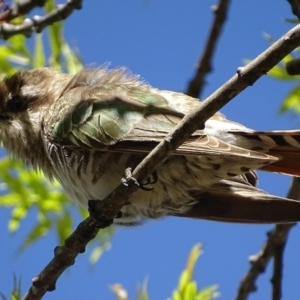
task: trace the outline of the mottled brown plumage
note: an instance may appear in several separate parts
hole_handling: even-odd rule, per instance
[[[107,196],[120,182],[126,168],[131,166],[153,149],[176,125],[187,113],[202,104],[198,100],[180,93],[158,90],[140,81],[138,76],[128,74],[124,69],[110,70],[103,69],[83,70],[74,76],[57,72],[46,68],[29,71],[20,71],[13,75],[5,78],[0,85],[0,139],[9,154],[35,168],[42,169],[49,178],[57,178],[61,183],[72,200],[76,201],[86,206],[89,199],[100,200]],[[257,175],[253,170],[258,169],[300,176],[300,131],[256,132],[237,123],[227,120],[222,114],[216,114],[206,122],[204,130],[198,130],[169,157],[157,171],[158,182],[147,184],[153,189],[149,191],[140,190],[133,194],[122,209],[122,218],[115,219],[115,223],[128,225],[138,223],[148,218],[159,218],[167,215],[234,222],[257,223],[300,221],[300,203],[290,200],[270,195],[256,188]]]

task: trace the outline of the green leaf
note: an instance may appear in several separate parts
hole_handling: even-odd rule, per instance
[[[282,62],[286,64],[287,63],[295,59],[295,57],[291,54],[289,54],[283,58],[282,61]]]
[[[41,220],[37,223],[35,224],[21,244],[18,249],[17,252],[21,253],[23,251],[29,246],[40,238],[48,233],[51,226],[51,220],[44,219],[44,220],[41,221]]]
[[[216,291],[216,286],[209,287],[200,291],[197,290],[197,283],[193,279],[193,274],[195,265],[198,259],[202,252],[201,244],[196,244],[192,249],[188,258],[187,265],[185,269],[181,274],[177,290],[174,291],[172,295],[172,300],[210,300],[215,294],[212,293]]]
[[[28,212],[28,208],[22,205],[21,205],[15,207],[12,212],[12,217],[10,221],[9,222],[8,227],[10,232],[16,232],[20,225],[20,222],[27,216]]]
[[[283,20],[284,22],[292,24],[294,26],[298,25],[299,24],[299,20],[297,18],[293,19],[287,18],[283,18]]]
[[[12,216],[7,226],[12,233],[18,230],[22,222],[26,217],[31,208],[38,207],[38,220],[29,234],[25,239],[20,248],[22,250],[35,241],[46,234],[50,230],[55,228],[60,242],[65,239],[67,235],[71,232],[72,226],[70,214],[66,210],[66,205],[70,205],[68,199],[62,192],[60,187],[57,182],[52,185],[47,181],[41,172],[37,173],[32,170],[28,170],[19,162],[5,158],[0,161],[0,179],[6,183],[3,185],[4,194],[0,198],[0,206],[12,207]]]
[[[197,283],[194,281],[192,281],[188,283],[185,288],[183,294],[183,300],[194,300],[197,294]]]
[[[26,40],[24,36],[20,35],[17,35],[12,37],[7,41],[5,45],[0,46],[0,69],[3,73],[7,74],[11,74],[16,71],[16,65],[19,65],[23,67],[28,65],[30,61],[30,54],[26,46]]]
[[[147,289],[148,279],[145,279],[142,284],[142,285],[139,289],[137,297],[137,300],[149,300],[148,290]]]
[[[299,114],[300,112],[300,86],[298,86],[292,90],[288,95],[283,102],[281,108],[280,106],[280,111],[281,113],[285,113],[288,111],[289,111],[295,114]]]
[[[95,239],[92,241],[93,249],[89,259],[90,263],[93,265],[99,260],[104,251],[108,251],[111,247],[111,243],[110,242],[112,237],[115,232],[115,228],[114,226],[110,226],[100,231]]]
[[[187,269],[190,274],[190,278],[192,278],[195,265],[199,257],[202,253],[202,248],[201,244],[196,244],[192,249],[188,260],[186,269]]]
[[[190,280],[190,274],[188,270],[184,270],[181,275],[179,281],[178,290],[181,295],[182,295],[186,287]]]
[[[73,220],[70,214],[66,213],[67,214],[63,214],[55,223],[56,228],[59,236],[59,240],[60,244],[63,244],[66,238],[71,235],[71,234],[73,230]]]
[[[127,290],[124,289],[121,284],[117,283],[115,284],[110,286],[110,288],[112,292],[116,298],[116,300],[129,300],[129,298]]]
[[[61,54],[63,41],[62,32],[62,26],[63,26],[62,22],[56,22],[54,23],[48,27],[49,37],[49,43],[51,48],[51,52],[50,65],[53,68],[57,70],[61,70],[62,69],[61,60]],[[54,0],[48,0],[45,6],[44,6],[46,13],[49,13],[55,9],[56,5],[56,4]]]
[[[285,68],[279,65],[277,65],[272,68],[272,69],[268,71],[268,75],[276,79],[281,80],[291,80],[292,78],[292,76],[288,74]]]
[[[180,293],[176,290],[173,292],[172,299],[173,300],[183,300],[181,297]]]
[[[16,35],[10,38],[9,39],[8,41],[10,49],[15,53],[19,53],[25,58],[29,61],[31,57],[30,51],[28,49],[26,45],[27,39],[25,36],[20,34],[21,35]]]
[[[0,290],[0,297],[4,300],[21,300],[21,283],[22,283],[20,278],[17,278],[17,277],[14,273],[13,278],[13,289],[9,297],[5,296]]]
[[[298,80],[300,79],[300,75],[289,75],[287,72],[285,67],[278,65],[277,65],[271,69],[268,73],[268,75],[276,79],[281,80],[291,81],[294,80]]]
[[[277,65],[273,67],[269,72],[268,70],[268,75],[276,79],[281,80],[287,80],[289,81],[294,80],[298,80],[300,79],[300,75],[298,76],[293,75],[289,75],[286,70],[285,64],[286,64],[291,61],[294,60],[294,56],[291,54],[289,54]]]
[[[11,49],[5,46],[0,46],[0,71],[6,74],[13,74],[11,73],[15,72],[15,68],[11,65],[10,60],[10,58],[14,56],[15,54]]]
[[[195,298],[195,300],[211,300],[217,298],[219,295],[218,291],[217,293],[218,285],[214,285],[209,287],[208,287],[201,290]]]
[[[40,68],[45,66],[45,57],[43,43],[43,39],[42,41],[43,36],[42,33],[37,33],[35,37],[35,51],[32,64],[34,68]]]
[[[67,43],[63,43],[62,48],[62,53],[66,61],[66,66],[68,73],[73,74],[75,74],[79,72],[83,67],[83,65],[81,59],[79,55],[79,51],[77,51],[77,53],[71,49],[69,45]]]

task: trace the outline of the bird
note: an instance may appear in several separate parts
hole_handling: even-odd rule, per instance
[[[114,69],[100,67],[92,69],[83,69],[74,75],[68,74],[48,68],[21,70],[4,78],[0,84],[0,140],[10,157],[23,161],[25,165],[37,170],[42,170],[49,180],[57,179],[71,200],[87,208],[89,200],[102,200],[114,190],[121,182],[126,169],[133,167],[140,161],[175,128],[185,115],[202,105],[200,100],[182,93],[156,89],[134,74],[122,67]],[[284,223],[300,221],[300,202],[271,195],[257,187],[257,169],[300,177],[300,130],[278,131],[256,131],[229,120],[222,113],[217,113],[205,122],[205,127],[197,130],[162,163],[152,175],[140,184],[140,188],[128,198],[125,204],[113,220],[115,225],[129,226],[138,225],[150,219],[158,219],[169,216],[226,222],[258,224],[269,223]]]

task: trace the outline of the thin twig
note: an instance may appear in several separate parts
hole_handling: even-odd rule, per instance
[[[15,25],[8,23],[0,23],[0,38],[7,39],[13,36],[18,34],[22,34],[26,36],[26,37],[30,37],[33,32],[40,32],[46,27],[54,23],[55,22],[60,21],[65,19],[76,9],[81,9],[82,0],[70,0],[63,4],[59,4],[53,11],[49,13],[44,16],[40,16],[36,15],[32,19],[28,18],[25,18],[23,23],[19,25]]]
[[[181,122],[137,167],[133,172],[133,176],[138,182],[142,182],[146,177],[153,173],[164,160],[197,129],[203,128],[205,121],[226,104],[239,93],[262,76],[293,50],[300,45],[300,25],[295,27],[287,33],[270,47],[245,67],[238,69],[238,73],[215,92],[196,110],[185,116]],[[32,286],[25,297],[22,299],[39,299],[49,290],[54,289],[54,284],[65,268],[69,266],[86,246],[89,240],[94,237],[97,231],[96,227],[100,225],[90,216],[77,229],[72,235],[72,244],[77,248],[70,247],[70,237],[67,241],[66,245],[60,247],[55,256],[45,269],[36,277]],[[126,187],[121,183],[113,192],[102,201],[96,201],[95,213],[101,221],[113,219],[118,213],[132,193],[138,189],[136,185]],[[84,234],[78,232],[79,229],[86,230]],[[86,232],[90,227],[91,233]],[[63,267],[59,267],[62,263]]]
[[[273,239],[274,257],[274,262],[273,275],[271,280],[273,287],[273,293],[272,299],[277,300],[281,299],[282,293],[282,285],[283,263],[283,256],[288,237],[289,232],[292,227],[296,226],[297,223],[290,223],[288,224],[279,224],[275,226],[276,235],[275,233],[276,238]],[[300,178],[295,177],[292,182],[292,184],[287,195],[287,198],[296,200],[300,198]]]
[[[215,51],[217,43],[221,33],[227,16],[227,12],[229,8],[230,0],[220,0],[219,4],[212,7],[213,13],[214,11],[215,16],[209,35],[206,45],[197,65],[197,69],[194,78],[190,80],[188,88],[186,94],[193,97],[198,98],[200,97],[205,83],[205,76],[212,71],[212,65],[211,61]]]
[[[274,262],[275,263],[272,281],[273,282],[273,299],[280,299],[281,291],[282,265],[282,256],[284,248],[288,235],[289,231],[296,223],[290,223],[288,224],[284,224],[276,225],[274,229],[267,233],[268,237],[267,241],[263,245],[259,253],[250,257],[249,259],[251,266],[247,273],[242,280],[238,289],[238,293],[234,299],[237,300],[246,300],[250,294],[257,289],[255,283],[259,275],[263,273],[271,258],[276,255]],[[287,198],[294,199],[299,199],[300,195],[300,178],[294,178],[291,186],[288,193]],[[274,298],[274,294],[276,297],[278,298]]]
[[[272,289],[272,300],[280,300],[282,295],[282,284],[283,264],[283,259],[285,244],[287,236],[286,237],[284,233],[284,241],[273,241],[273,251],[274,259],[273,276],[271,280],[273,288]]]
[[[20,16],[23,15],[23,16],[27,14],[33,9],[36,7],[43,7],[45,4],[46,0],[23,0],[15,2],[10,6],[5,11],[0,14],[0,20],[3,21],[5,20],[6,22],[10,21],[15,18]]]
[[[286,0],[290,3],[292,10],[293,14],[297,16],[300,21],[300,1],[298,0]]]

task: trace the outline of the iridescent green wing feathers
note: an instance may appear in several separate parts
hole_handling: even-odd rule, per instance
[[[45,122],[45,127],[49,140],[56,144],[74,148],[93,150],[137,153],[138,154],[150,152],[180,121],[185,116],[174,108],[170,107],[170,103],[156,91],[146,86],[136,87],[112,84],[92,87],[80,86],[68,91],[54,103],[55,107],[49,111],[61,113],[47,116]],[[175,154],[187,155],[226,156],[228,160],[237,160],[246,159],[258,164],[269,162],[277,159],[268,155],[231,145],[212,136],[205,135],[199,130],[187,141],[176,150]]]
[[[113,87],[109,85],[98,87],[78,87],[64,94],[59,100],[54,103],[55,106],[52,111],[59,111],[59,114],[48,116],[45,122],[46,130],[49,134],[49,138],[53,141],[62,144],[71,145],[92,149],[105,149],[110,146],[114,145],[118,142],[131,141],[141,142],[146,141],[158,143],[182,118],[183,114],[175,110],[168,106],[168,102],[160,95],[153,93],[149,93],[149,88],[145,87],[140,88],[134,87],[129,88],[115,85]]]

